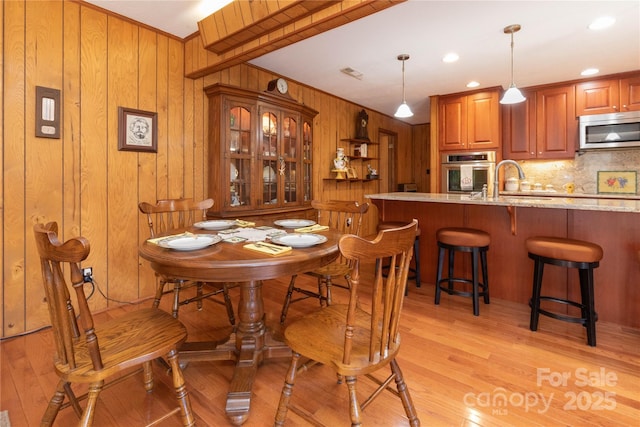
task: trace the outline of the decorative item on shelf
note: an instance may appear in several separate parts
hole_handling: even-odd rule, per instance
[[[356,123],[356,139],[363,140],[369,140],[367,127],[369,117],[364,109],[359,112]]]
[[[348,159],[344,153],[344,148],[339,147],[337,150],[336,158],[333,161],[333,167],[332,172],[337,173],[336,179],[342,180],[345,179],[345,174],[347,171]]]
[[[368,172],[367,177],[367,179],[373,180],[374,179],[378,179],[378,172],[376,169],[372,168],[370,164],[368,164],[367,167]]]

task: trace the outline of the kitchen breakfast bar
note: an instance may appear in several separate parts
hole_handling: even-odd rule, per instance
[[[371,194],[366,196],[378,208],[379,221],[409,221],[414,218],[418,219],[421,231],[420,242],[420,260],[423,285],[433,286],[436,277],[437,257],[436,230],[445,227],[466,227],[484,230],[490,234],[491,242],[488,253],[489,285],[491,297],[528,305],[532,290],[533,264],[525,248],[525,239],[535,236],[555,236],[589,241],[602,246],[604,254],[599,267],[594,270],[595,284],[595,306],[599,320],[640,329],[640,200],[619,198],[557,197],[513,195],[485,199],[456,194],[412,193],[393,193]],[[545,287],[549,293],[560,298],[580,300],[578,274],[572,269],[549,267],[544,272]],[[456,262],[456,268],[471,269],[468,256],[461,262]]]

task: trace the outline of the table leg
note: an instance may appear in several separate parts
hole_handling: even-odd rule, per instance
[[[238,358],[230,386],[225,409],[227,416],[234,425],[240,425],[246,421],[249,415],[253,381],[254,381],[258,366],[262,362],[266,328],[264,321],[264,308],[262,294],[262,281],[257,281],[243,282],[240,286],[240,298],[238,306],[238,314],[239,322],[236,332],[236,346],[238,353]]]

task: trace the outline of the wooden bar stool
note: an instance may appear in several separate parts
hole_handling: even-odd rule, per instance
[[[473,312],[475,316],[479,316],[479,296],[483,296],[484,303],[489,304],[489,293],[486,255],[490,244],[490,235],[482,230],[467,228],[442,228],[437,231],[436,236],[439,249],[435,296],[435,305],[439,304],[442,289],[450,295],[471,296],[473,300]],[[472,271],[472,278],[454,277],[454,260],[456,251],[471,253]],[[454,289],[455,282],[472,284],[472,292]],[[446,249],[448,253],[448,276],[443,278],[442,273],[445,254]],[[481,259],[482,283],[478,277],[478,259]],[[448,287],[443,287],[442,283],[447,283]]]
[[[533,332],[537,330],[539,313],[560,320],[575,323],[579,323],[586,327],[588,345],[596,347],[596,334],[595,323],[597,319],[594,301],[594,286],[593,269],[599,266],[599,262],[603,256],[603,250],[599,245],[589,242],[571,239],[554,237],[532,237],[526,240],[525,244],[529,257],[535,261],[534,272],[532,298],[530,302],[531,309],[530,328]],[[541,296],[542,277],[545,263],[568,268],[577,268],[579,273],[581,296],[581,303],[565,299],[548,296]],[[552,312],[540,308],[540,300],[546,300],[577,307],[582,311],[580,317],[566,315]]]
[[[421,285],[420,261],[419,246],[419,239],[421,232],[420,228],[416,228],[416,236],[413,247],[414,251],[414,255],[412,261],[412,266],[410,266],[408,280],[415,280],[418,289]],[[380,222],[377,227],[377,232],[384,230],[406,226],[411,222],[395,221],[389,221],[385,222]],[[384,277],[386,277],[388,273],[389,265],[387,264],[382,267]],[[405,296],[408,292],[408,286],[405,293]]]

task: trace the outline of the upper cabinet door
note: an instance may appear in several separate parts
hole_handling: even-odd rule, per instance
[[[620,80],[620,97],[621,111],[640,111],[640,76],[636,77],[628,78]]]
[[[526,99],[525,101],[520,103],[502,106],[502,136],[503,158],[517,160],[529,159],[537,157],[536,148],[536,122],[535,118],[536,112],[535,103],[536,99],[535,92],[530,92],[523,90],[522,92]]]
[[[467,114],[467,109],[466,96],[458,96],[454,97],[442,97],[439,103],[438,126],[439,149],[444,150],[456,150],[465,149],[467,144],[467,134],[466,130]]]
[[[576,116],[584,115],[614,113],[620,111],[620,87],[618,78],[617,79],[601,80],[579,83],[576,86]]]
[[[578,124],[575,112],[575,85],[570,85],[540,90],[536,92],[536,158],[573,158],[577,147],[577,132]]]
[[[467,148],[472,149],[495,149],[500,147],[499,105],[499,96],[497,91],[474,93],[467,97]]]

